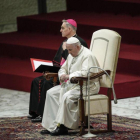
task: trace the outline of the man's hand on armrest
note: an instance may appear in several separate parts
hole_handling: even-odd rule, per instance
[[[76,77],[72,77],[70,80],[71,83],[78,83],[78,79],[77,81]]]

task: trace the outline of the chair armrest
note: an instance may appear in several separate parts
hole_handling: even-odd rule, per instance
[[[58,73],[46,73],[46,77],[58,77]]]
[[[72,77],[71,79],[71,83],[79,83],[77,82],[81,80],[84,81],[88,81],[88,77]],[[90,77],[90,80],[98,78],[103,75],[106,74],[104,71],[101,71],[97,73],[93,73]],[[110,76],[110,70],[106,70],[106,71]]]
[[[50,78],[53,78],[53,85],[56,86],[57,84],[58,73],[47,73],[45,74],[46,80],[50,80]]]

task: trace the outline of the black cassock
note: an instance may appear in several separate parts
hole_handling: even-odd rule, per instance
[[[53,87],[53,81],[52,79],[48,80],[46,80],[44,76],[41,76],[36,78],[32,81],[30,95],[29,110],[29,114],[32,115],[37,114],[43,116],[44,107],[45,103],[46,95],[46,91]],[[60,64],[62,56],[66,61],[68,55],[68,51],[66,50],[63,51],[62,46],[63,43],[62,43],[59,48],[53,60],[56,63]],[[76,37],[80,41],[83,46],[88,48],[87,44],[83,39],[76,35],[73,37]],[[66,40],[63,41],[66,42]],[[59,80],[58,83],[59,85]]]

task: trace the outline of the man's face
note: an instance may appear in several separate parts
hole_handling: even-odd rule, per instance
[[[72,44],[66,44],[66,49],[67,49],[69,54],[70,54],[74,57],[76,57],[77,56],[80,49],[80,47],[79,46],[75,46]]]
[[[66,23],[63,23],[61,26],[60,32],[62,33],[62,37],[68,37],[70,33],[71,30],[69,26],[68,28],[66,25]]]

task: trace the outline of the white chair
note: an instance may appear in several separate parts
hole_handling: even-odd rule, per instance
[[[106,29],[102,29],[93,33],[90,46],[90,50],[92,51],[94,55],[97,59],[99,63],[100,67],[108,72],[113,83],[114,83],[117,65],[119,53],[121,38],[121,37],[117,32],[110,30]],[[105,73],[104,71],[101,71],[95,75],[90,77],[90,79],[93,79],[101,77],[100,80],[100,86],[106,88],[108,88],[107,95],[103,95],[99,94],[90,96],[90,113],[91,115],[102,114],[107,114],[107,130],[99,131],[96,132],[103,132],[112,131],[112,114],[111,101],[112,85],[109,78]],[[83,81],[87,81],[88,80],[87,78],[77,77],[76,78],[79,82],[79,84],[81,88],[81,93],[79,102],[80,122],[81,122],[80,135],[86,134],[85,133],[85,128],[84,130],[85,120],[85,116],[88,115],[88,100],[84,101],[83,97],[82,88]],[[84,104],[86,105],[85,110],[84,109]],[[96,131],[92,132],[95,133],[95,132]]]

